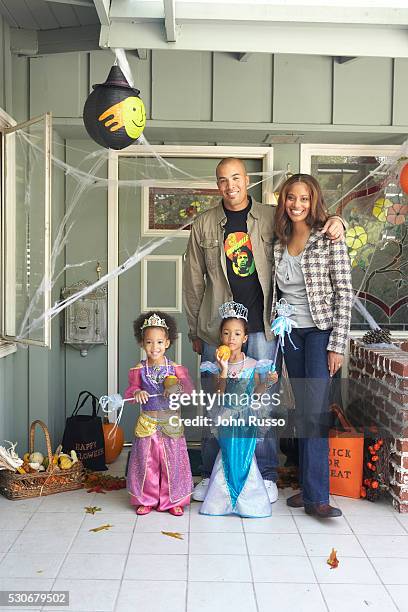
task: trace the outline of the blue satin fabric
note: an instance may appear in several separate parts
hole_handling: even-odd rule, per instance
[[[257,426],[241,425],[229,425],[218,427],[218,439],[220,447],[225,478],[230,496],[232,508],[235,508],[239,496],[247,480],[257,441]],[[226,393],[233,393],[239,396],[253,394],[255,383],[254,379],[255,369],[250,369],[242,371],[240,380],[228,379]],[[247,423],[248,415],[252,412],[250,406],[241,408],[226,404],[225,408],[230,409],[229,415],[233,418],[243,418]]]
[[[256,436],[256,427],[233,426],[231,427],[220,427],[218,439],[222,455],[223,467],[229,493],[231,498],[232,507],[234,510],[238,498],[247,480],[257,441]]]

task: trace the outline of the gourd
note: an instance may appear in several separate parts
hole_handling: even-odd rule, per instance
[[[42,453],[40,452],[33,452],[29,457],[29,462],[32,463],[37,463],[41,465],[43,463],[44,459],[44,457]]]
[[[66,470],[71,468],[73,464],[73,463],[70,457],[66,455],[62,455],[59,460],[59,464],[61,468],[61,469]]]

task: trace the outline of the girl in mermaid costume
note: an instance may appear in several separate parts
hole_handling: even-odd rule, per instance
[[[129,371],[129,385],[124,394],[124,398],[132,398],[141,405],[142,409],[135,428],[135,435],[128,467],[127,487],[131,497],[131,503],[137,507],[137,514],[142,515],[147,514],[154,508],[159,511],[168,511],[177,517],[183,514],[183,507],[189,504],[193,484],[188,454],[182,424],[173,425],[168,421],[178,413],[169,409],[169,395],[175,393],[191,393],[193,386],[187,369],[168,360],[164,352],[177,337],[176,323],[173,318],[159,311],[141,315],[134,323],[134,330],[136,338],[144,349],[147,357]]]
[[[201,365],[201,371],[213,373],[215,390],[219,395],[219,409],[211,413],[213,425],[218,422],[216,433],[220,447],[211,476],[207,493],[200,510],[200,514],[213,515],[221,515],[236,514],[243,517],[254,518],[271,516],[271,504],[261,475],[258,468],[255,455],[258,427],[251,420],[259,421],[263,418],[262,410],[255,410],[255,394],[263,395],[278,379],[277,373],[271,370],[272,362],[264,360],[260,362],[246,356],[242,351],[242,346],[248,338],[247,309],[241,304],[230,302],[220,306],[220,313],[223,319],[220,329],[221,342],[231,350],[230,359],[223,359],[220,349],[216,352],[217,363],[205,362]]]

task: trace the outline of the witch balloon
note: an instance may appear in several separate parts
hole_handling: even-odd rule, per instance
[[[143,102],[139,96],[140,91],[130,86],[119,66],[113,65],[104,84],[93,85],[94,90],[88,97],[84,105],[83,118],[84,124],[88,133],[93,140],[105,148],[120,150],[134,143],[142,134],[146,124],[146,114]]]

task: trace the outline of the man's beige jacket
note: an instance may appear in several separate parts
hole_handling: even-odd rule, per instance
[[[189,336],[191,340],[199,338],[212,345],[218,345],[220,341],[219,333],[220,319],[218,308],[222,304],[233,299],[227,276],[226,257],[224,250],[224,230],[227,219],[221,201],[218,205],[199,216],[192,227],[185,257],[183,279],[183,300],[189,328]],[[253,200],[247,219],[247,230],[251,240],[255,264],[264,297],[263,320],[267,340],[273,339],[270,329],[270,322],[273,266],[274,261],[273,224],[275,208],[269,205],[263,205]]]

